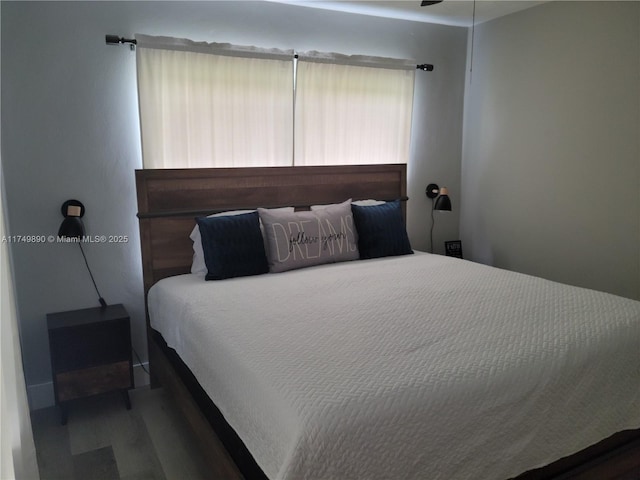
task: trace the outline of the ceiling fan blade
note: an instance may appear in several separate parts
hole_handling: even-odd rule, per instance
[[[438,0],[432,1],[424,0],[420,3],[422,7],[427,6],[434,5],[442,2],[444,0]]]

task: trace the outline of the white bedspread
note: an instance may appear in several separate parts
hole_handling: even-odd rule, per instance
[[[162,279],[148,294],[151,324],[181,356],[270,479],[506,479],[578,451],[618,431],[640,427],[640,302],[440,256],[422,254],[393,258],[350,262],[282,273],[210,282],[195,274]]]

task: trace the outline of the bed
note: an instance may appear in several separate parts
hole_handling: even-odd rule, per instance
[[[190,274],[193,252],[189,235],[197,217],[231,210],[288,207],[304,210],[312,205],[340,203],[347,199],[406,200],[406,166],[384,166],[136,171],[145,284],[147,294],[149,355],[153,381],[175,390],[187,416],[198,431],[205,449],[214,447],[207,421],[211,419],[245,477],[280,479],[319,478],[513,478],[548,478],[636,437],[640,422],[640,302],[569,286],[456,259],[421,253],[342,262],[207,282],[202,273]]]

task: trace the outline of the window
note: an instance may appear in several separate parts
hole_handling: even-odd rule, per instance
[[[415,64],[407,68],[403,61],[399,70],[396,63],[370,64],[373,59],[359,60],[360,65],[333,63],[342,59],[311,56],[300,55],[298,62],[296,93],[295,124],[295,165],[406,163],[409,155]],[[347,57],[346,61],[355,62],[353,58]]]
[[[408,160],[415,65],[404,61],[313,52],[301,54],[295,63],[292,51],[193,42],[188,40],[138,35],[137,68],[144,168],[249,167],[258,166],[389,163],[404,163]]]
[[[293,154],[293,87],[292,64],[293,52],[268,51],[257,49],[233,49],[227,44],[202,44],[188,41],[138,36],[137,65],[143,156],[145,168],[181,168],[291,165]]]

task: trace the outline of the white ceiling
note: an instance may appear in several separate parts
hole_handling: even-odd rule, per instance
[[[331,1],[319,0],[269,0],[278,2],[308,7],[383,17],[467,27],[472,25],[474,17],[474,2],[475,4],[475,20],[476,24],[544,3],[549,0],[542,1],[518,0],[464,0],[445,0],[439,4],[421,7],[421,0],[335,0]]]

